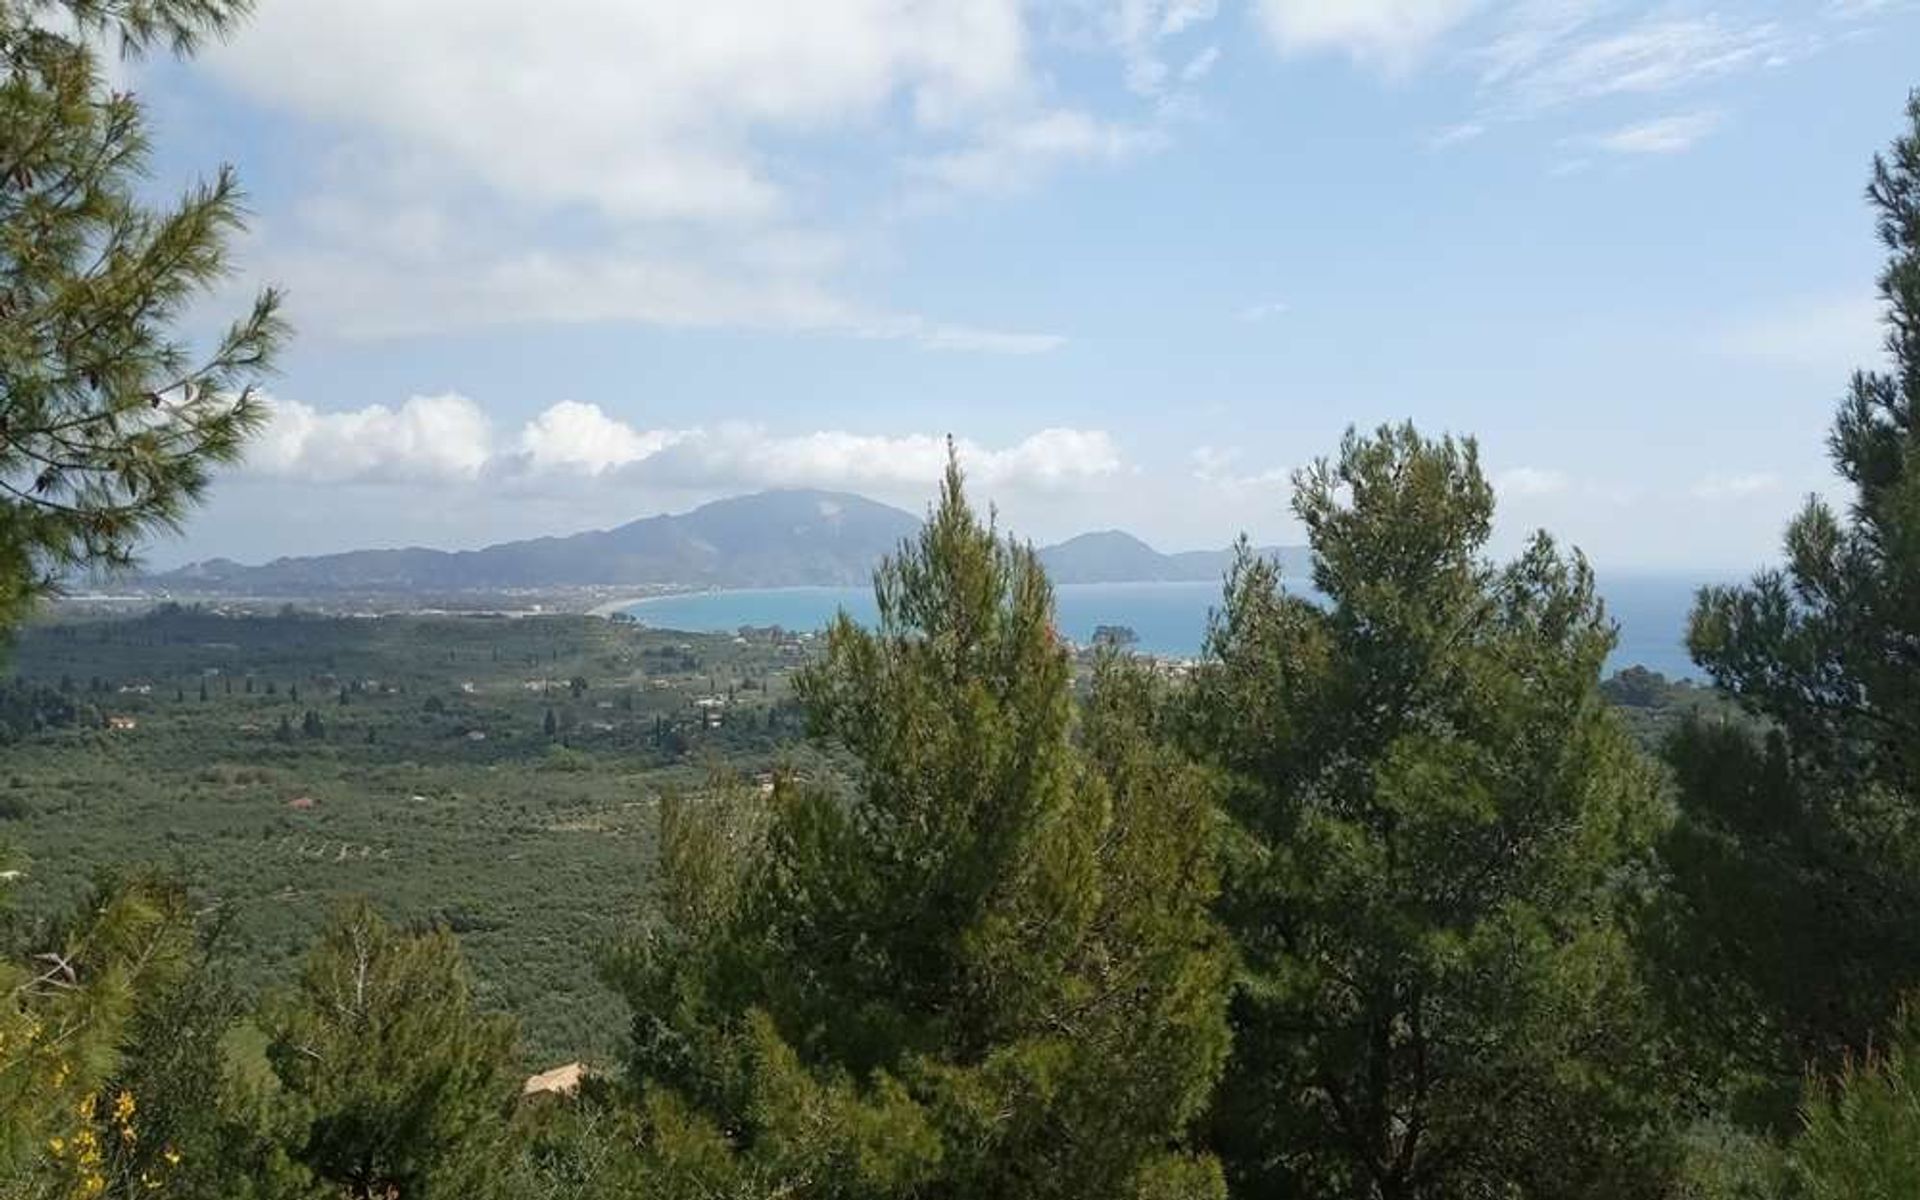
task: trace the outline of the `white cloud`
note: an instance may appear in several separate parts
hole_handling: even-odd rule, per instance
[[[1218,0],[1116,0],[1105,13],[1106,37],[1121,57],[1126,85],[1137,94],[1147,96],[1163,95],[1175,73],[1166,60],[1168,43],[1212,22],[1218,14]],[[1177,75],[1181,82],[1192,83],[1210,70],[1219,49],[1209,46],[1192,57]]]
[[[1494,109],[1510,115],[1526,115],[1576,102],[1613,96],[1662,94],[1782,61],[1801,52],[1802,41],[1772,21],[1743,23],[1712,13],[1700,16],[1646,16],[1609,28],[1593,29],[1594,5],[1575,3],[1536,6],[1483,51],[1482,84],[1494,98]]]
[[[1249,472],[1238,471],[1237,466],[1244,456],[1240,449],[1202,445],[1190,453],[1192,479],[1208,487],[1234,493],[1291,489],[1294,473],[1287,467],[1275,467]]]
[[[1237,314],[1240,321],[1248,323],[1256,323],[1287,314],[1291,307],[1283,301],[1267,301],[1254,303],[1244,308]]]
[[[962,149],[921,158],[909,163],[910,171],[922,179],[959,192],[1008,192],[1027,185],[1058,163],[1114,164],[1163,147],[1167,135],[1157,127],[1105,121],[1079,110],[1057,109],[982,130],[974,143]]]
[[[681,429],[641,429],[591,404],[561,401],[533,417],[513,437],[501,437],[483,410],[468,397],[450,394],[412,397],[394,409],[376,404],[357,411],[324,413],[297,401],[275,401],[268,428],[249,455],[245,470],[254,476],[322,483],[484,484],[535,493],[576,488],[584,481],[713,490],[798,486],[881,490],[920,489],[938,480],[946,462],[946,438],[935,434],[875,435],[832,430],[785,436],[754,424],[730,423]],[[993,447],[963,439],[956,443],[966,470],[988,486],[1038,492],[1071,490],[1123,473],[1125,462],[1109,434],[1099,430],[1046,428],[1007,446]]]
[[[1905,12],[1913,7],[1912,0],[1828,0],[1824,10],[1827,17],[1842,21],[1863,21],[1879,16]]]
[[[1283,53],[1296,54],[1330,51],[1344,52],[1355,60],[1397,71],[1410,67],[1436,40],[1485,6],[1485,0],[1259,0],[1256,12],[1267,33]]]
[[[492,454],[492,430],[486,414],[468,398],[451,393],[435,396],[414,396],[395,408],[375,404],[355,411],[322,413],[300,402],[275,401],[268,426],[249,447],[247,468],[254,473],[323,482],[355,480],[391,482],[470,480],[478,478]]]
[[[1688,150],[1720,127],[1723,118],[1719,112],[1704,111],[1694,113],[1678,114],[1628,125],[1594,137],[1591,141],[1597,148],[1611,153],[1632,155],[1673,154]]]
[[[1840,376],[1855,369],[1872,368],[1884,363],[1884,305],[1870,294],[1796,299],[1768,311],[1754,313],[1728,326],[1713,339],[1716,349],[1730,356],[1767,365],[1829,370]]]
[[[741,0],[633,4],[598,0],[550,0],[534,6],[509,0],[331,0],[268,0],[229,47],[208,56],[218,72],[251,95],[309,118],[373,131],[461,167],[499,192],[546,204],[587,204],[617,218],[762,218],[788,202],[787,191],[754,147],[756,133],[801,136],[881,118],[890,105],[904,102],[918,124],[935,129],[1019,103],[1031,85],[1026,29],[1018,0],[932,0],[914,5],[835,0],[790,5]]]
[[[596,405],[563,400],[544,411],[527,424],[518,437],[518,449],[530,469],[537,472],[572,468],[593,474],[650,457],[670,446],[683,435],[673,431],[640,431],[607,415]]]
[[[1436,152],[1480,138],[1487,132],[1487,125],[1478,121],[1467,121],[1454,124],[1438,131],[1427,139],[1427,148]]]
[[[287,283],[303,334],[386,338],[518,323],[599,321],[779,329],[907,340],[935,349],[1027,354],[1060,344],[1055,333],[993,329],[853,298],[840,280],[889,250],[875,229],[901,192],[1014,192],[1061,166],[1117,164],[1163,145],[1176,90],[1205,74],[1214,56],[1191,42],[1213,20],[1217,0],[1088,0],[1100,19],[1099,51],[1118,57],[1123,71],[1159,72],[1146,111],[1102,112],[1061,102],[1058,85],[1037,61],[1040,14],[1022,0],[827,0],[774,5],[761,0],[558,0],[536,5],[499,0],[265,0],[231,44],[211,50],[203,61],[228,87],[292,120],[275,135],[301,138],[307,198],[258,222],[250,273]],[[1187,65],[1177,85],[1161,58],[1176,51]]]
[[[1180,77],[1183,82],[1191,84],[1199,81],[1211,72],[1220,60],[1222,53],[1218,45],[1210,45],[1195,54],[1181,69]]]
[[[625,322],[694,329],[727,327],[788,330],[908,342],[926,349],[1004,354],[1041,354],[1064,345],[1064,336],[1044,331],[995,329],[870,308],[845,297],[819,277],[817,257],[830,251],[799,236],[745,239],[726,254],[731,261],[713,262],[711,252],[656,253],[641,245],[565,251],[489,246],[473,238],[440,247],[396,246],[381,255],[357,251],[347,245],[257,252],[257,269],[289,287],[289,314],[300,328],[354,341],[525,325]]]
[[[1556,470],[1526,466],[1522,466],[1504,470],[1496,474],[1492,481],[1497,495],[1518,497],[1534,497],[1560,494],[1568,489],[1570,481],[1564,473]]]
[[[1699,500],[1722,501],[1744,499],[1773,492],[1780,487],[1779,477],[1770,473],[1746,473],[1733,475],[1715,474],[1702,478],[1690,488],[1690,494]]]
[[[1795,61],[1819,50],[1832,39],[1817,14],[1743,5],[1727,11],[1690,4],[1629,4],[1611,0],[1256,0],[1256,16],[1282,54],[1340,51],[1360,62],[1398,75],[1429,61],[1475,73],[1480,97],[1473,110],[1427,138],[1428,149],[1440,150],[1481,136],[1501,124],[1532,119],[1574,105],[1618,97],[1662,95],[1696,89],[1730,77]]]

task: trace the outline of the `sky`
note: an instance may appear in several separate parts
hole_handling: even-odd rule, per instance
[[[269,386],[275,415],[243,465],[223,473],[182,536],[151,548],[154,566],[410,544],[454,548],[591,529],[771,486],[845,489],[917,510],[931,497],[951,434],[973,486],[1012,532],[1041,541],[1118,526],[1168,550],[1301,539],[1288,510],[1291,472],[1336,448],[1345,429],[1411,419],[1425,432],[1474,435],[1500,500],[1498,551],[1542,526],[1608,569],[1743,570],[1774,558],[1782,525],[1812,492],[1836,495],[1823,436],[1852,369],[1883,362],[1874,280],[1882,258],[1862,192],[1872,155],[1898,133],[1908,89],[1920,85],[1920,4],[1907,0],[685,0],[261,0],[250,24],[194,61],[124,68],[154,119],[156,188],[177,188],[231,161],[253,206],[233,278],[194,319],[212,329],[267,282],[284,288],[296,335]]]

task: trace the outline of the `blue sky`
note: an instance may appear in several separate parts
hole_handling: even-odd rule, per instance
[[[233,290],[207,306],[216,317],[263,281],[285,285],[298,337],[272,387],[278,416],[254,454],[154,563],[407,544],[456,547],[598,526],[772,485],[846,488],[914,508],[926,503],[948,432],[961,439],[977,489],[1017,532],[1042,540],[1118,525],[1169,549],[1298,538],[1287,512],[1288,472],[1335,446],[1344,427],[1410,418],[1426,430],[1476,434],[1501,496],[1501,544],[1543,525],[1608,567],[1746,568],[1773,556],[1781,524],[1810,492],[1832,487],[1821,439],[1850,370],[1879,358],[1873,280],[1881,257],[1861,195],[1870,156],[1898,131],[1907,89],[1920,85],[1920,6],[1895,0],[1630,4],[1624,0],[849,0],[620,3],[616,0],[263,0],[250,28],[192,64],[136,67],[132,83],[152,104],[166,185],[232,160],[256,209]]]

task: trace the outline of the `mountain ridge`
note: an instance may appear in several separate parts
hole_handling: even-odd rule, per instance
[[[808,489],[782,489],[724,498],[678,514],[662,513],[606,529],[501,542],[475,549],[448,551],[419,546],[347,551],[315,556],[281,556],[256,566],[217,557],[143,577],[148,584],[257,595],[311,595],[338,592],[398,592],[638,586],[748,587],[853,585],[867,582],[875,565],[921,527],[921,517],[853,493]],[[1120,529],[1082,534],[1036,551],[1056,583],[1186,582],[1220,579],[1232,560],[1232,549],[1164,553]],[[1305,553],[1297,548],[1275,547],[1260,550],[1289,561]]]

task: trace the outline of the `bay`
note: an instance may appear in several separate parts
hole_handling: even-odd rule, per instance
[[[1056,588],[1058,624],[1062,636],[1085,645],[1098,625],[1124,625],[1136,631],[1138,652],[1185,659],[1199,655],[1210,612],[1219,606],[1222,588],[1218,582],[1172,583],[1065,584]],[[842,609],[864,624],[877,619],[871,588],[793,587],[672,594],[639,601],[623,611],[647,627],[694,632],[727,632],[743,627],[779,626],[796,632],[821,629]],[[1697,677],[1683,644],[1687,618],[1700,580],[1680,574],[1623,574],[1601,578],[1600,590],[1621,633],[1609,669],[1640,665],[1674,678]]]

